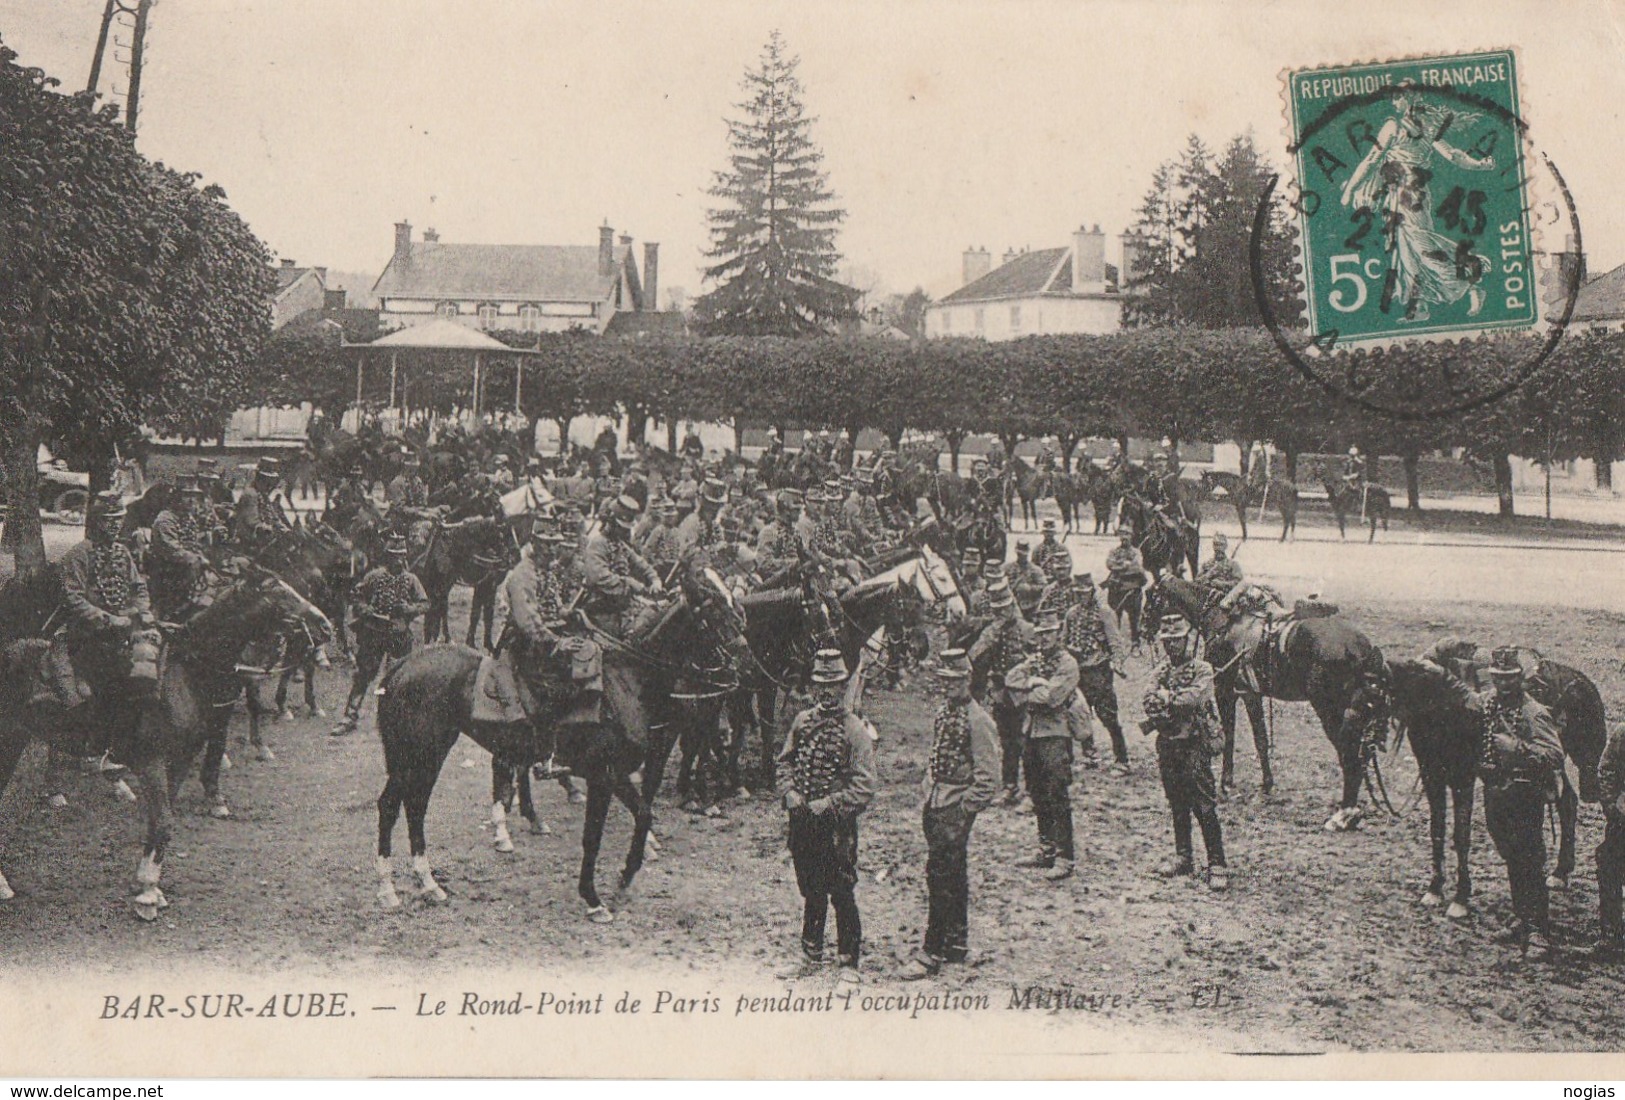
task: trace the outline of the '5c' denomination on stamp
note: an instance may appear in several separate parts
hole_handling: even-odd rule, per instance
[[[1436,335],[1467,335],[1532,329],[1540,323],[1540,287],[1533,269],[1528,186],[1514,52],[1501,50],[1290,72],[1286,82],[1307,315],[1313,342],[1322,350]]]

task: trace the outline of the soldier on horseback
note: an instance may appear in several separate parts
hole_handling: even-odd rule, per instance
[[[409,452],[403,458],[401,471],[386,486],[386,500],[392,511],[399,509],[426,509],[429,505],[429,489],[420,474],[421,464],[417,454]]]
[[[1506,863],[1515,918],[1501,939],[1524,945],[1529,961],[1545,959],[1550,953],[1549,898],[1545,875],[1546,851],[1543,824],[1547,803],[1556,802],[1564,754],[1551,713],[1524,693],[1524,672],[1515,646],[1497,647],[1488,670],[1493,686],[1480,700],[1483,716],[1478,773],[1483,781],[1486,825],[1496,849]]]
[[[655,522],[646,533],[641,544],[637,547],[638,551],[657,573],[666,575],[681,556],[681,541],[679,535],[679,514],[676,504],[668,498],[660,498],[652,503],[650,510],[655,518]]]
[[[776,516],[759,534],[756,544],[759,571],[763,577],[775,577],[785,573],[799,563],[802,546],[796,527],[800,503],[800,492],[793,489],[783,489],[778,493],[775,504]]]
[[[643,615],[637,614],[636,597],[646,597],[664,591],[663,581],[650,565],[630,545],[630,535],[638,514],[637,501],[622,495],[603,514],[601,528],[587,536],[578,556],[577,563],[584,587],[583,608],[598,625],[623,640],[638,633]]]
[[[90,722],[85,741],[98,770],[116,770],[127,759],[140,717],[139,693],[156,679],[156,642],[147,587],[128,547],[116,538],[126,513],[116,490],[98,494],[87,513],[86,539],[70,549],[59,562],[66,625],[63,631],[73,682],[53,685],[64,701],[93,700],[84,711]],[[137,656],[152,664],[137,669]],[[147,651],[136,653],[138,643]]]
[[[205,553],[206,542],[213,533],[213,525],[206,525],[199,511],[204,506],[202,489],[194,478],[184,478],[177,482],[177,494],[171,506],[160,512],[153,522],[151,543],[148,552],[151,600],[159,616],[168,621],[178,621],[198,597],[209,561]]]
[[[1194,580],[1208,590],[1209,599],[1217,603],[1220,608],[1229,611],[1246,586],[1243,570],[1238,562],[1228,556],[1228,537],[1220,532],[1213,535],[1212,542],[1212,557],[1200,567]]]
[[[412,621],[429,609],[428,597],[418,577],[408,569],[408,546],[404,535],[391,535],[385,545],[386,563],[370,571],[358,585],[352,597],[354,616],[351,624],[356,637],[355,672],[342,720],[331,732],[334,737],[346,736],[357,728],[361,704],[369,687],[382,669],[387,675],[386,658],[393,664],[411,654],[413,643]]]
[[[252,483],[242,491],[236,503],[233,535],[236,542],[243,547],[263,546],[276,535],[291,528],[291,523],[281,503],[274,495],[281,483],[280,465],[275,458],[265,457],[257,463]]]
[[[337,525],[344,523],[364,506],[367,496],[363,483],[364,471],[360,464],[356,463],[351,466],[344,479],[329,496],[323,516],[324,521]]]
[[[1164,621],[1158,635],[1167,659],[1156,669],[1154,687],[1144,696],[1145,732],[1155,733],[1162,783],[1173,817],[1175,856],[1158,867],[1158,873],[1167,878],[1188,875],[1194,871],[1191,820],[1194,815],[1201,829],[1209,862],[1208,879],[1211,890],[1226,890],[1229,881],[1210,758],[1222,749],[1222,734],[1216,709],[1213,667],[1192,654],[1190,623],[1174,616]]]
[[[1347,491],[1357,495],[1361,492],[1364,482],[1365,463],[1358,446],[1351,445],[1342,462],[1342,468],[1340,477]]]

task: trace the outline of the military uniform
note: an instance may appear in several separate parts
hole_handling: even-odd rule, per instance
[[[1193,814],[1201,828],[1210,869],[1226,867],[1211,759],[1218,747],[1216,732],[1218,728],[1212,666],[1198,658],[1190,658],[1181,663],[1166,659],[1156,670],[1153,689],[1143,698],[1148,724],[1155,731],[1161,781],[1172,813],[1175,847],[1174,873],[1189,873],[1193,859],[1191,821]]]
[[[204,568],[209,563],[205,553],[205,532],[195,511],[166,509],[155,518],[147,558],[151,580],[151,599],[160,617],[174,622],[198,594]],[[207,506],[199,496],[194,508]]]
[[[1513,908],[1518,922],[1543,937],[1549,934],[1549,900],[1545,877],[1546,848],[1543,829],[1546,804],[1555,800],[1563,752],[1552,717],[1542,705],[1525,696],[1510,705],[1492,691],[1482,697],[1483,724],[1481,733],[1479,775],[1483,782],[1486,827],[1499,854],[1506,863]]]
[[[682,551],[679,529],[660,519],[648,532],[638,549],[645,561],[659,574],[665,575],[680,559]]]
[[[1106,560],[1107,577],[1106,586],[1109,607],[1114,611],[1128,609],[1132,644],[1137,647],[1141,640],[1139,633],[1140,609],[1144,588],[1148,580],[1140,550],[1135,545],[1117,545],[1109,551]]]
[[[403,470],[390,481],[386,488],[386,501],[391,508],[423,509],[429,507],[429,496],[427,484],[412,470]]]
[[[245,488],[238,498],[235,506],[233,535],[236,542],[243,546],[260,546],[276,534],[290,529],[291,524],[280,503],[271,496],[273,490],[257,482]]]
[[[646,561],[625,541],[614,539],[601,530],[587,536],[576,561],[584,587],[583,608],[599,624],[624,639],[632,625],[630,612],[634,609],[634,597],[660,585],[660,579]]]
[[[876,779],[872,741],[861,722],[844,705],[816,706],[800,712],[794,719],[777,760],[778,792],[782,801],[793,791],[801,802],[789,810],[788,843],[804,907],[801,940],[805,956],[811,961],[822,957],[828,908],[834,906],[837,924],[837,949],[842,965],[856,968],[861,950],[861,920],[856,899],[858,839],[857,819],[875,795]]]
[[[1065,584],[1069,582],[1073,572],[1073,562],[1069,551],[1054,536],[1054,522],[1046,520],[1044,538],[1033,553],[1033,563],[1041,569],[1050,584]]]
[[[136,627],[150,621],[151,609],[146,584],[128,547],[112,538],[82,541],[68,550],[58,563],[66,622],[65,639],[73,671],[89,688],[93,702],[84,717],[93,724],[85,731],[87,742],[97,754],[110,749],[114,757],[126,761],[140,715],[135,687],[131,681],[133,664],[129,647]]]
[[[771,576],[785,571],[799,563],[802,545],[794,529],[793,521],[787,519],[782,509],[778,518],[763,529],[756,540],[759,570],[763,576]]]
[[[1033,655],[1020,667],[1029,685],[1026,702],[1027,726],[1023,751],[1027,785],[1037,822],[1040,846],[1038,857],[1028,864],[1057,870],[1057,879],[1070,872],[1075,857],[1073,820],[1069,792],[1073,757],[1070,723],[1067,715],[1078,688],[1078,665],[1071,655],[1061,648]]]
[[[1600,910],[1600,932],[1604,945],[1617,949],[1625,944],[1625,915],[1622,911],[1622,893],[1625,889],[1625,722],[1615,725],[1608,738],[1598,765],[1601,807],[1605,818],[1605,835],[1595,852]]]
[[[1045,571],[1020,551],[1009,567],[1008,581],[1022,614],[1030,619],[1036,615],[1043,597],[1052,582]]]
[[[1114,668],[1125,660],[1113,617],[1101,602],[1092,584],[1080,593],[1076,584],[1070,589],[1074,594],[1062,618],[1062,645],[1074,657],[1079,669],[1079,688],[1089,707],[1109,734],[1116,763],[1127,766],[1129,759],[1127,744],[1121,727],[1115,690]],[[1086,753],[1094,751],[1091,743],[1086,746]]]
[[[355,671],[343,719],[332,733],[342,735],[355,729],[364,695],[384,666],[386,658],[396,663],[410,654],[413,647],[412,620],[427,610],[429,600],[419,579],[407,568],[395,573],[389,566],[380,566],[367,573],[355,590],[350,603],[355,609],[352,625],[356,641]],[[399,553],[404,561],[403,541]]]
[[[985,671],[991,713],[997,728],[1002,751],[1002,781],[1008,798],[1019,786],[1023,751],[1022,732],[1024,712],[1019,702],[1005,686],[1005,676],[1026,658],[1032,642],[1031,626],[1018,616],[1013,619],[996,619],[987,625],[970,648],[969,655],[973,667]]]

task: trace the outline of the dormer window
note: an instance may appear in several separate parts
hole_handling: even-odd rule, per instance
[[[447,318],[453,318],[459,315],[459,308],[457,303],[453,301],[444,301],[437,304],[435,308],[435,312],[437,316]]]
[[[491,303],[481,303],[477,309],[477,315],[478,327],[483,330],[487,330],[495,328],[498,322],[499,307]]]
[[[520,330],[524,332],[536,332],[540,330],[541,312],[539,306],[532,304],[521,305],[519,312]]]

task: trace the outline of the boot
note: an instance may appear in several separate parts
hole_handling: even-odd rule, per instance
[[[1531,933],[1528,938],[1525,959],[1531,962],[1543,961],[1549,958],[1552,953],[1550,943],[1544,934],[1537,931]]]
[[[1074,861],[1069,859],[1057,858],[1053,865],[1043,876],[1047,880],[1053,882],[1059,882],[1071,877],[1074,873]]]
[[[1040,849],[1035,855],[1016,861],[1014,866],[1018,868],[1050,870],[1056,866],[1056,860],[1053,854]]]
[[[1211,890],[1217,892],[1227,891],[1229,884],[1228,868],[1222,865],[1209,866],[1208,873],[1208,884]]]
[[[899,979],[905,981],[918,981],[937,976],[944,961],[921,950],[914,953],[909,962],[898,974]]]
[[[347,706],[343,717],[330,732],[331,737],[341,737],[349,735],[355,731],[359,723],[358,708]]]
[[[1156,873],[1163,878],[1174,878],[1193,874],[1193,862],[1189,856],[1176,855],[1165,860],[1156,868]]]

